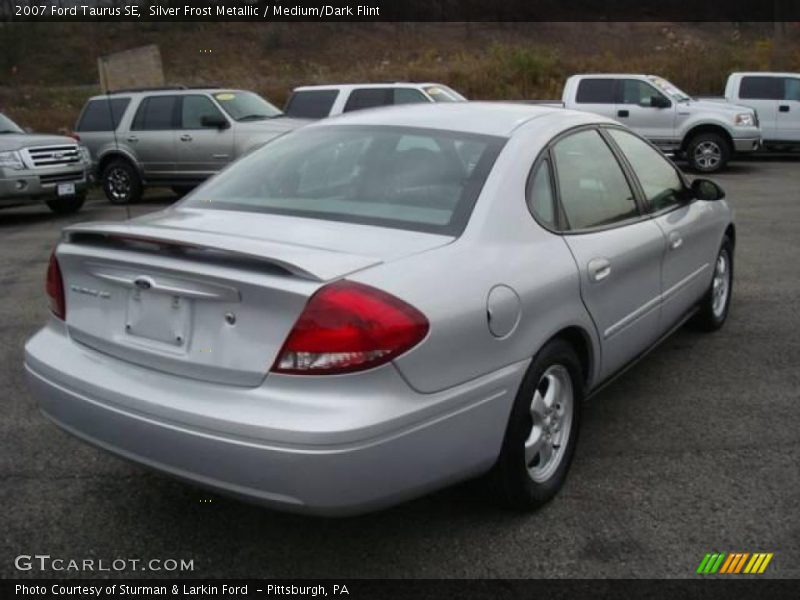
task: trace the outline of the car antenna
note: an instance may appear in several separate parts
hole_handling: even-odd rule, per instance
[[[106,61],[101,57],[98,62],[102,65],[101,76],[101,85],[105,94],[109,113],[110,123],[114,140],[114,144],[115,150],[119,151],[119,144],[117,134],[117,125],[116,127],[113,111],[113,104],[110,97],[110,92],[108,84],[108,78],[106,70]],[[131,219],[129,202],[125,202],[126,221]]]

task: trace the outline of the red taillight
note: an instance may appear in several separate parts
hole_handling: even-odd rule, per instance
[[[65,320],[66,314],[65,300],[62,275],[54,250],[51,254],[46,279],[46,292],[50,299],[50,308],[53,314],[61,320]]]
[[[417,344],[427,335],[429,324],[425,316],[413,307],[395,297],[372,287],[350,281],[341,281],[323,287],[312,296],[288,337],[272,368],[273,372],[289,374],[335,374],[365,370],[388,362]]]

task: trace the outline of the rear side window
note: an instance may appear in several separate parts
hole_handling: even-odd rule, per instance
[[[684,187],[683,182],[676,170],[658,151],[645,142],[628,132],[616,129],[607,130],[630,163],[641,185],[652,210],[659,211],[681,203]]]
[[[76,127],[76,131],[92,132],[101,131],[111,131],[117,128],[130,102],[130,98],[110,98],[90,100],[87,104]]]
[[[528,181],[526,193],[527,202],[529,209],[538,221],[544,225],[551,227],[555,227],[555,199],[552,187],[551,171],[549,160],[543,160],[532,174]]]
[[[556,163],[561,204],[567,219],[569,229],[583,229],[609,225],[638,216],[639,212],[634,195],[619,163],[599,133],[594,130],[586,130],[571,135],[557,142],[552,151]]]
[[[745,99],[765,99],[778,100],[783,99],[784,91],[783,80],[778,77],[756,76],[744,76],[741,81],[739,97]]]
[[[299,118],[311,118],[315,119],[327,117],[330,113],[333,105],[339,94],[338,90],[333,89],[331,90],[311,90],[294,92],[289,99],[284,111],[287,116]]]
[[[590,78],[582,79],[579,83],[576,98],[576,103],[601,104],[611,104],[615,103],[615,94],[616,80],[605,78]]]
[[[350,95],[343,110],[347,112],[364,109],[377,107],[391,105],[394,101],[392,88],[364,88],[353,90]]]
[[[175,123],[176,111],[178,104],[178,96],[152,96],[143,99],[136,113],[132,126],[132,130],[166,130],[175,128]]]

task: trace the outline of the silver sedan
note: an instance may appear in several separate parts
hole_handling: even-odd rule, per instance
[[[110,452],[209,488],[287,510],[323,514],[352,514],[386,506],[461,480],[487,474],[498,498],[515,507],[532,508],[552,499],[564,481],[578,438],[582,401],[687,320],[709,331],[724,324],[731,299],[735,230],[722,190],[708,179],[689,182],[655,147],[611,120],[578,112],[522,105],[465,103],[376,109],[320,122],[284,136],[232,165],[171,208],[126,222],[98,222],[68,227],[51,258],[46,283],[53,317],[26,345],[25,360],[31,388],[44,414],[63,429]]]

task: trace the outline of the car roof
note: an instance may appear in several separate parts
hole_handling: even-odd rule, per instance
[[[573,75],[569,78],[580,78],[584,77],[601,78],[611,78],[634,77],[640,77],[644,78],[651,77],[658,77],[664,79],[662,76],[644,73],[582,73]]]
[[[766,71],[736,71],[738,72],[733,72],[729,75],[748,76],[765,76],[788,77],[800,77],[800,72],[788,72]]]
[[[335,84],[327,84],[300,86],[293,89],[293,92],[319,90],[351,90],[355,88],[378,88],[411,87],[422,87],[435,86],[448,87],[443,84],[434,82],[404,82],[383,82]]]
[[[329,118],[308,126],[309,127],[320,127],[342,125],[373,125],[424,128],[505,137],[510,137],[516,128],[534,119],[563,119],[569,116],[575,125],[575,117],[583,116],[586,123],[605,123],[614,121],[597,115],[569,110],[559,107],[548,107],[521,103],[499,102],[455,102],[451,103],[425,103],[398,105],[350,112],[343,115]]]
[[[183,95],[201,93],[216,93],[220,92],[227,93],[239,93],[248,92],[248,90],[214,87],[200,87],[196,88],[165,88],[139,89],[112,91],[107,94],[96,95],[89,98],[89,101],[117,97],[128,97],[145,95],[149,96],[170,95]]]

